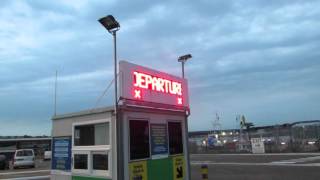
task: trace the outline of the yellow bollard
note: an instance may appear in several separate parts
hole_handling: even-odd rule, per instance
[[[202,180],[208,180],[208,165],[204,164],[200,166],[202,167],[201,168]]]

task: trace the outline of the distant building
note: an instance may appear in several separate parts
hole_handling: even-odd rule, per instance
[[[10,137],[6,136],[8,137],[0,137],[0,154],[4,154],[8,156],[11,159],[16,149],[32,149],[34,150],[36,155],[38,156],[42,156],[45,150],[51,150],[51,137],[29,137],[31,136],[25,137]]]
[[[243,129],[242,132],[238,129],[234,129],[213,131],[203,131],[189,132],[189,139],[190,143],[196,144],[202,148],[211,149],[212,144],[209,139],[216,136],[213,145],[217,149],[222,149],[218,146],[223,146],[225,151],[231,152],[236,151],[238,152],[243,151],[251,151],[251,145],[250,138],[261,138],[264,143],[266,153],[279,152],[311,152],[320,150],[320,120],[313,120],[311,121],[302,121],[277,125],[254,127],[247,129]],[[234,147],[232,143],[236,144],[236,150],[233,149]]]

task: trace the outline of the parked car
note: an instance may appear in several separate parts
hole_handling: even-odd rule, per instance
[[[31,149],[19,149],[21,150],[16,150],[13,161],[13,167],[14,169],[20,167],[30,167],[34,168],[35,166],[35,155],[33,150]]]
[[[44,160],[50,160],[51,158],[52,152],[50,151],[45,151],[44,154]]]
[[[10,169],[9,168],[9,164],[8,160],[5,155],[0,155],[0,170]]]

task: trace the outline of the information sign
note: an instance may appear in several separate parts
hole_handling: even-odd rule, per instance
[[[71,171],[71,138],[69,137],[66,137],[62,138],[53,138],[52,151],[52,169],[57,170]]]
[[[255,154],[261,153],[265,153],[265,150],[264,143],[261,138],[251,138],[252,153]]]
[[[153,159],[168,157],[168,144],[167,129],[167,125],[165,124],[150,124],[151,143],[151,154]]]
[[[130,180],[147,180],[147,162],[145,161],[140,161],[136,162],[132,162],[130,164],[129,162]]]
[[[173,175],[174,175],[173,179],[176,180],[183,180],[185,175],[185,170],[184,157],[182,156],[177,156],[173,158]]]
[[[155,70],[145,67],[137,65],[124,61],[120,61],[119,67],[120,71],[120,79],[119,77],[120,85],[120,97],[123,99],[128,99],[132,100],[164,104],[177,106],[184,107],[189,107],[188,91],[187,80],[179,77]]]

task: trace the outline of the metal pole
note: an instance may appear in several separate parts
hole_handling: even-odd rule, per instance
[[[56,116],[56,115],[57,109],[56,111],[57,107],[57,78],[58,72],[56,69],[55,83],[55,90],[54,105],[54,116]]]
[[[182,77],[184,78],[185,77],[184,74],[184,67],[185,61],[182,61]]]
[[[189,149],[188,130],[188,120],[186,116],[185,121],[185,128],[186,144],[186,155],[187,163],[188,175],[187,173],[188,180],[191,180],[190,167],[190,158]],[[184,75],[184,68],[185,60],[183,60],[181,61],[182,65],[182,78],[186,77]]]
[[[115,97],[114,97],[115,103],[114,112],[115,110],[114,114],[115,112],[115,117],[117,120],[117,110],[118,104],[117,85],[117,51],[116,36],[116,31],[114,31],[112,32],[114,43],[114,74],[115,90]]]
[[[189,142],[188,127],[188,119],[186,116],[185,121],[185,127],[186,141],[187,145],[186,143],[187,149],[186,147],[187,151],[186,149],[187,162],[188,174],[187,173],[188,179],[189,180],[191,180],[191,175],[190,170],[191,172],[190,165],[190,159],[189,146]]]
[[[121,121],[118,120],[118,97],[117,93],[118,89],[117,90],[118,85],[117,75],[117,46],[116,35],[116,31],[114,31],[112,32],[114,43],[114,73],[115,91],[114,101],[115,106],[114,109],[114,113],[116,128],[117,144],[117,178],[118,180],[122,180],[124,179],[123,174],[123,160],[122,155],[123,151],[122,142],[122,128]]]

